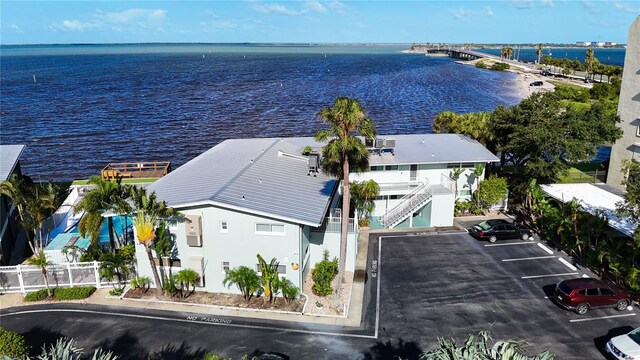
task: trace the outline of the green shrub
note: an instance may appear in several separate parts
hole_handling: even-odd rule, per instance
[[[222,356],[214,353],[209,352],[211,353],[207,353],[203,356],[202,360],[231,360],[231,358]]]
[[[358,222],[359,227],[369,227],[370,225],[370,221],[367,217],[366,219],[359,219]]]
[[[133,288],[142,288],[145,293],[149,290],[151,282],[150,278],[145,276],[141,276],[131,280],[130,285]]]
[[[490,69],[496,71],[503,71],[509,69],[510,67],[508,64],[500,62],[493,64]]]
[[[508,187],[506,178],[498,177],[492,175],[487,179],[483,180],[480,184],[480,203],[483,208],[488,209],[495,204],[502,200],[506,196],[508,191]]]
[[[9,331],[0,327],[0,357],[4,358],[5,357],[13,359],[25,358],[28,352],[28,348],[22,335]]]
[[[55,288],[54,295],[55,299],[59,301],[64,300],[85,299],[94,293],[96,289],[94,286],[81,286],[83,287],[59,288]]]
[[[242,266],[232,269],[227,272],[222,284],[228,287],[235,284],[242,293],[245,300],[250,300],[253,295],[260,287],[260,279],[255,270],[245,266]]]
[[[323,260],[317,263],[315,267],[312,270],[312,278],[314,282],[312,289],[317,294],[323,296],[330,295],[333,291],[331,284],[332,281],[338,273],[338,258],[335,256],[333,260],[329,260],[329,253],[327,249],[323,253]]]
[[[588,89],[575,86],[557,85],[554,92],[560,99],[564,99],[578,102],[589,103],[590,94]]]
[[[299,295],[299,289],[289,280],[283,277],[282,277],[279,283],[282,294],[286,301],[287,302],[289,302],[294,299]]]
[[[109,295],[114,296],[121,296],[124,291],[124,289],[122,288],[115,288],[109,291]]]
[[[306,155],[305,156],[310,154],[313,150],[311,146],[307,145],[308,146],[305,146],[302,152],[302,155]]]
[[[486,63],[483,61],[478,61],[475,65],[477,68],[486,69],[487,67]]]
[[[27,293],[24,297],[24,301],[29,301],[27,302],[36,301],[40,301],[46,299],[48,295],[47,296],[47,291],[46,289],[42,289],[37,291]]]
[[[179,285],[179,291],[182,297],[185,298],[187,297],[195,291],[195,286],[199,284],[200,279],[200,275],[194,270],[190,269],[183,269],[173,276],[174,283]]]

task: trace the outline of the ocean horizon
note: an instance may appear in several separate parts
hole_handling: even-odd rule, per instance
[[[0,68],[2,121],[1,144],[27,144],[21,159],[23,172],[37,179],[48,180],[69,180],[98,175],[103,167],[112,162],[171,161],[174,169],[227,138],[310,136],[323,127],[316,114],[323,107],[331,105],[337,96],[348,96],[360,99],[381,135],[431,133],[433,116],[444,110],[460,112],[490,111],[499,105],[513,105],[521,100],[514,73],[486,71],[458,64],[453,59],[401,53],[409,47],[402,45],[372,45],[360,46],[338,45],[263,45],[223,44],[117,45],[44,46],[2,46]]]

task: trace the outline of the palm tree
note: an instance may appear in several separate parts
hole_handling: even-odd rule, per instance
[[[227,272],[223,281],[223,285],[229,287],[235,284],[242,293],[245,300],[249,301],[253,295],[260,287],[260,279],[255,270],[245,266],[240,266],[240,267],[232,269]]]
[[[154,278],[156,294],[160,298],[163,294],[162,287],[155,262],[151,250],[151,246],[152,246],[156,236],[154,228],[156,220],[156,217],[146,214],[144,210],[139,210],[137,215],[132,222],[135,229],[138,240],[145,248]]]
[[[536,48],[537,62],[539,64],[542,57],[543,51],[543,46],[542,44],[538,44]]]
[[[30,232],[29,233],[30,226],[26,226],[27,216],[25,208],[30,194],[32,192],[33,182],[28,176],[22,176],[17,173],[13,173],[7,181],[0,182],[0,194],[4,195],[11,199],[18,212],[19,222],[25,234],[27,242],[31,248],[32,252],[35,253],[35,244],[31,243],[32,239]]]
[[[513,53],[513,49],[510,47],[506,47],[505,50],[505,54],[508,60],[510,60]]]
[[[339,272],[341,284],[344,280],[344,275],[346,264],[347,241],[350,209],[349,174],[352,169],[356,171],[365,171],[368,167],[368,151],[362,142],[354,133],[358,133],[366,138],[374,138],[376,134],[374,124],[367,116],[359,100],[343,97],[339,97],[332,106],[323,108],[318,114],[322,121],[330,125],[330,129],[321,130],[315,134],[315,140],[322,142],[329,142],[322,148],[323,160],[323,171],[342,179],[343,190],[342,201],[342,219]]]
[[[586,54],[585,63],[584,61],[585,70],[587,73],[587,79],[589,79],[591,74],[594,67],[598,61],[595,57],[594,55],[594,51],[591,49],[587,49]]]
[[[34,233],[34,246],[42,251],[45,245],[44,234],[46,231],[48,239],[50,229],[45,229],[45,221],[52,215],[56,208],[56,190],[50,182],[43,186],[39,184],[32,187],[32,194],[26,198],[25,209],[28,216],[25,223],[30,225]]]
[[[167,269],[169,265],[168,258],[171,254],[173,247],[172,239],[171,234],[165,222],[160,221],[156,229],[156,238],[154,247],[158,258],[160,262],[160,265],[163,269],[163,277],[164,283],[168,283],[168,273]]]
[[[452,169],[450,178],[453,180],[454,186],[454,198],[458,196],[458,181],[461,175],[464,171],[464,169],[462,168],[456,168]]]
[[[49,284],[47,273],[47,267],[54,264],[48,260],[44,251],[41,249],[36,251],[36,253],[30,258],[26,262],[30,265],[39,266],[42,274],[44,278],[45,284],[47,291],[48,297],[52,296]]]
[[[88,183],[97,186],[88,192],[82,200],[74,208],[75,212],[85,211],[86,213],[79,222],[78,227],[81,236],[90,236],[92,245],[99,246],[99,240],[100,230],[104,222],[102,215],[105,211],[112,211],[121,214],[131,213],[131,209],[126,200],[129,196],[128,186],[121,184],[122,179],[118,178],[115,182],[103,180],[100,176],[94,176],[89,179]],[[114,236],[114,228],[112,218],[108,217],[109,238],[112,251],[115,251],[116,247]]]
[[[264,294],[264,302],[272,302],[276,293],[278,292],[279,288],[278,282],[279,278],[277,268],[278,270],[279,263],[276,258],[272,258],[268,264],[261,255],[257,254],[257,257],[261,274],[261,283]]]
[[[181,269],[174,277],[174,281],[180,285],[180,291],[181,297],[186,298],[195,291],[195,286],[199,283],[200,279],[200,275],[196,271],[192,269]],[[183,291],[186,290],[186,292]]]
[[[378,184],[373,180],[368,180],[361,182],[352,182],[351,185],[350,190],[353,195],[353,198],[356,209],[360,211],[360,219],[367,219],[373,211],[375,207],[374,201],[379,194],[380,188]]]
[[[479,163],[477,164],[476,164],[475,168],[472,174],[473,174],[474,177],[476,182],[476,191],[477,197],[476,195],[478,209],[480,206],[480,177],[483,175],[484,171],[484,165]]]

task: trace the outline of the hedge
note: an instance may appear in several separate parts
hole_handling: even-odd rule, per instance
[[[50,290],[53,294],[53,298],[58,301],[66,300],[70,300],[83,299],[88,297],[94,293],[96,289],[94,286],[82,286],[84,287],[61,288],[54,288]],[[24,298],[25,301],[39,301],[43,300],[47,298],[47,289],[43,289],[33,292],[27,293]]]
[[[28,348],[22,335],[6,330],[0,327],[0,357],[6,357],[12,359],[18,359],[25,358],[28,352]]]

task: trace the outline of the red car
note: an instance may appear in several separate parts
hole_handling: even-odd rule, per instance
[[[590,308],[609,307],[615,308],[620,311],[625,310],[630,304],[630,295],[625,291],[612,287],[600,280],[591,278],[575,278],[577,279],[566,280],[557,284],[555,291],[555,299],[557,303],[567,309],[574,310],[577,314],[584,315]]]

